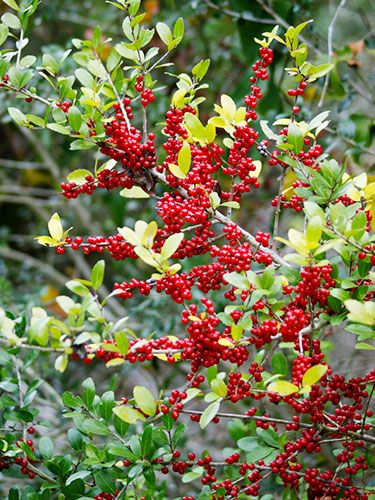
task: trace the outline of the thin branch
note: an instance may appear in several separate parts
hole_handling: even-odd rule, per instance
[[[341,0],[331,21],[328,28],[328,35],[327,39],[328,49],[328,63],[331,63],[333,55],[333,36],[335,24],[340,12],[345,5],[348,0]],[[318,104],[318,109],[321,108],[324,102],[326,93],[329,85],[330,73],[328,72],[326,76],[319,103]]]
[[[271,417],[252,415],[245,415],[232,413],[222,412],[217,412],[216,416],[224,418],[236,418],[244,420],[258,420],[264,422],[270,422],[278,424],[286,425],[296,423],[290,420],[280,419]],[[180,413],[189,414],[193,414],[202,415],[204,411],[192,410],[187,410],[183,409]],[[298,426],[305,428],[311,428],[314,426],[311,424],[303,423],[299,423]]]
[[[284,181],[286,173],[286,169],[284,167],[283,169],[280,178],[279,188],[278,193],[278,198],[274,216],[273,234],[272,239],[272,247],[275,252],[277,252],[278,248],[277,238],[278,234],[278,230],[280,217],[281,207],[281,197],[284,185]]]
[[[17,48],[16,67],[18,69],[20,64],[20,60],[22,51],[22,45],[24,38],[24,32],[22,26],[20,29],[20,37],[18,41],[17,42],[18,47]]]
[[[276,252],[270,249],[267,249],[267,253],[271,256],[274,262],[282,266],[291,267],[291,265],[286,261]],[[250,242],[253,246],[257,247],[259,245],[254,236],[244,229],[241,226],[237,225],[238,230],[240,231],[246,240]],[[232,223],[231,219],[228,218],[219,212],[215,210],[214,218],[224,224]]]
[[[26,96],[42,103],[48,106],[52,103],[51,102],[38,95],[32,93],[25,88],[21,89],[18,88],[8,83],[4,82],[1,83],[3,87]]]
[[[59,348],[47,347],[29,344],[21,344],[13,345],[9,343],[6,339],[0,338],[0,343],[3,343],[10,347],[30,350],[34,350],[42,352],[61,352],[66,353],[67,348]]]
[[[244,13],[238,12],[219,6],[215,4],[209,0],[203,0],[206,5],[211,8],[217,11],[222,12],[228,16],[232,17],[246,21],[254,22],[264,24],[272,24],[274,19],[268,18],[256,17],[249,13]]]

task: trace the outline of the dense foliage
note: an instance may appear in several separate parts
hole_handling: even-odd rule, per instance
[[[374,421],[371,408],[375,371],[360,367],[355,377],[330,364],[330,351],[340,344],[344,330],[356,336],[353,351],[374,349],[375,323],[374,285],[375,245],[372,221],[375,210],[375,184],[364,172],[356,174],[325,152],[319,140],[329,126],[329,110],[304,115],[303,97],[321,80],[323,104],[334,63],[313,60],[302,34],[312,21],[282,30],[277,27],[255,39],[259,54],[250,69],[246,93],[240,106],[225,92],[216,104],[206,101],[208,58],[195,63],[190,71],[174,75],[166,58],[182,42],[185,24],[181,17],[170,27],[162,22],[148,28],[138,0],[108,2],[122,17],[122,41],[112,42],[97,26],[86,40],[73,38],[72,49],[59,55],[26,56],[27,30],[39,2],[4,1],[12,9],[2,17],[0,75],[10,117],[28,133],[53,132],[69,139],[71,152],[95,152],[94,167],[74,169],[61,184],[61,195],[86,213],[86,199],[103,191],[135,202],[141,216],[134,224],[121,224],[115,234],[83,236],[65,225],[66,214],[54,212],[48,222],[48,233],[35,238],[42,245],[54,248],[58,255],[102,256],[86,279],[71,279],[66,285],[71,294],[56,296],[53,308],[34,307],[23,314],[0,310],[1,344],[1,467],[9,498],[183,499],[290,498],[372,498]],[[273,73],[274,49],[288,57],[286,99],[291,112],[272,121],[260,119],[263,87]],[[150,295],[143,316],[152,315],[161,295],[170,302],[170,313],[180,319],[168,334],[161,328],[146,334],[132,322],[132,304]],[[42,374],[51,361],[62,377],[86,365],[90,375],[75,392],[61,390],[62,385]],[[114,284],[112,293],[102,293],[106,258],[130,264],[131,278]],[[272,207],[272,232],[251,221],[245,201],[257,194],[263,211]],[[158,377],[143,384],[131,376],[132,368],[140,364],[153,366]],[[159,82],[164,73],[178,80],[167,109]],[[262,177],[265,169],[278,179],[278,193],[273,197]],[[99,366],[106,365],[105,391],[97,391]],[[62,413],[66,422],[55,443],[55,427]],[[126,390],[120,385],[124,367],[129,368]],[[117,314],[119,301],[125,304],[129,318]]]

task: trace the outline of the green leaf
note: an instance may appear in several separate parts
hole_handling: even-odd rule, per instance
[[[299,154],[303,146],[303,135],[300,127],[295,122],[291,122],[288,127],[288,133],[287,137],[288,143],[292,145],[293,149],[294,154]]]
[[[150,456],[151,447],[152,441],[152,426],[149,426],[144,429],[143,434],[141,440],[141,455],[144,456]]]
[[[319,242],[322,235],[323,227],[322,221],[320,216],[316,214],[308,223],[306,229],[306,236],[308,243],[317,243]]]
[[[275,269],[272,265],[267,267],[264,271],[260,280],[261,286],[264,290],[266,290],[270,289],[273,284],[275,280]]]
[[[9,30],[6,24],[0,24],[0,45],[2,45],[7,39],[9,34]]]
[[[80,68],[75,71],[75,75],[81,84],[85,87],[92,89],[95,87],[95,81],[92,75],[86,70],[82,68]]]
[[[110,447],[108,451],[111,455],[119,456],[132,461],[136,461],[138,456],[131,451],[125,446],[121,444],[115,444]]]
[[[110,430],[108,428],[106,423],[101,421],[98,421],[92,418],[85,418],[80,424],[80,428],[84,433],[102,436],[106,436],[111,434]]]
[[[117,417],[118,417],[123,421],[130,424],[133,424],[137,422],[137,420],[145,420],[145,418],[141,413],[134,409],[124,405],[120,406],[116,406],[113,410],[113,411]]]
[[[191,164],[191,151],[190,146],[188,142],[184,141],[183,145],[178,154],[178,166],[182,172],[186,175],[189,172]]]
[[[18,5],[15,1],[16,0],[2,0],[3,2],[13,9],[17,11],[20,11],[20,9]]]
[[[133,388],[133,393],[135,401],[139,408],[147,415],[151,416],[155,415],[156,411],[156,405],[154,397],[150,391],[145,387],[137,385]]]
[[[310,368],[304,373],[302,381],[302,386],[310,386],[310,387],[315,384],[324,376],[328,369],[327,365],[318,364]]]
[[[91,410],[92,406],[95,396],[95,386],[94,381],[90,378],[85,379],[82,384],[84,391],[83,389],[82,399],[86,406]]]
[[[67,367],[68,363],[68,357],[66,354],[62,354],[56,358],[54,365],[55,370],[61,373],[63,373]]]
[[[244,328],[240,325],[235,324],[231,326],[231,336],[233,339],[233,340],[237,342],[238,341],[242,338],[244,330]]]
[[[74,293],[80,296],[84,297],[88,295],[90,295],[90,290],[85,285],[74,280],[72,280],[67,282],[65,286]]]
[[[228,282],[231,285],[241,290],[248,290],[250,286],[250,285],[246,277],[236,272],[230,272],[232,273],[227,273],[223,275],[224,280]]]
[[[83,120],[80,110],[75,106],[71,106],[68,111],[68,122],[71,128],[75,131],[79,131],[80,128],[82,124]]]
[[[177,233],[168,237],[166,241],[165,241],[160,254],[163,260],[166,260],[171,257],[176,252],[180,245],[184,237],[183,233]]]
[[[120,331],[115,333],[114,336],[116,344],[120,351],[120,352],[124,357],[127,354],[129,346],[129,341],[127,336],[125,332],[124,331]]]
[[[143,199],[150,198],[150,195],[143,190],[140,186],[134,186],[131,188],[125,188],[119,192],[120,196],[125,197],[123,198]]]
[[[298,392],[298,387],[295,385],[287,381],[276,381],[268,385],[268,391],[277,393],[281,396],[287,396],[292,394]]]
[[[91,271],[91,275],[90,279],[91,279],[92,286],[94,290],[98,290],[101,286],[103,282],[104,277],[105,265],[105,261],[103,260],[99,260],[94,266]]]
[[[86,150],[96,148],[97,146],[95,143],[88,140],[79,139],[74,141],[70,144],[70,150]]]
[[[112,416],[114,405],[115,407],[114,392],[112,391],[108,391],[104,393],[103,394],[101,398],[101,403],[100,412],[102,417],[108,422],[109,422]]]
[[[174,25],[173,34],[175,38],[182,38],[184,34],[184,21],[182,17],[181,17],[177,19]]]
[[[276,433],[271,427],[267,429],[257,428],[257,434],[264,442],[266,444],[273,447],[278,449],[280,448],[279,437],[277,433]]]
[[[334,68],[334,64],[329,63],[325,63],[317,66],[312,66],[308,69],[307,74],[309,76],[308,81],[311,82],[315,81],[315,80],[324,76],[328,73]]]
[[[89,170],[85,169],[77,169],[73,171],[67,176],[67,180],[70,182],[74,182],[78,185],[82,185],[86,183],[86,176],[92,176],[92,174]]]
[[[32,78],[34,74],[32,70],[24,70],[22,71],[14,66],[9,69],[8,75],[9,73],[9,82],[13,85],[19,89],[23,89]]]
[[[282,352],[276,352],[273,356],[271,362],[271,366],[274,373],[279,374],[286,376],[288,369],[288,365],[287,360],[285,356]]]
[[[192,68],[192,73],[198,81],[202,80],[209,68],[210,64],[210,59],[203,59]]]
[[[41,454],[44,459],[51,459],[53,456],[54,448],[54,444],[52,440],[48,437],[47,436],[43,436],[39,441],[39,449]]]
[[[4,78],[3,77],[7,72],[9,67],[9,63],[7,61],[3,60],[0,59],[0,78]]]
[[[116,472],[111,469],[105,469],[94,472],[95,483],[99,487],[101,491],[112,494],[116,494]]]
[[[17,29],[17,30],[21,28],[21,23],[18,17],[12,13],[6,12],[1,18],[1,19],[6,26],[12,29]]]
[[[19,441],[18,440],[17,446],[23,450],[27,456],[28,457],[32,460],[37,460],[37,459],[34,453],[30,447],[25,443],[27,442]]]
[[[106,79],[107,78],[107,74],[106,70],[104,66],[99,60],[95,59],[96,60],[90,60],[87,65],[88,70],[97,77],[102,79]]]
[[[199,424],[201,428],[201,429],[205,429],[207,426],[209,424],[219,411],[220,405],[221,400],[219,399],[210,404],[203,412],[200,418]]]
[[[355,349],[368,350],[375,350],[375,347],[367,343],[363,342],[360,342],[355,344]]]
[[[53,131],[63,135],[70,135],[70,131],[69,128],[63,125],[56,123],[49,123],[48,125],[47,123],[47,128]]]
[[[193,481],[199,478],[203,475],[204,471],[204,468],[200,466],[199,466],[192,468],[192,471],[185,473],[182,478],[182,483],[188,483]]]
[[[170,29],[165,23],[159,22],[156,25],[156,30],[160,38],[167,47],[169,51],[170,50],[169,48],[173,40],[173,38],[172,33]]]
[[[168,166],[169,169],[172,174],[176,177],[180,179],[185,179],[187,174],[183,173],[179,166],[171,163],[169,163]]]
[[[8,113],[17,124],[22,125],[26,124],[28,121],[26,116],[18,109],[14,107],[9,107],[8,109]]]
[[[66,481],[64,486],[68,486],[73,482],[78,479],[84,479],[90,475],[91,475],[91,471],[87,470],[81,470],[77,472],[76,472],[70,476],[69,477]]]
[[[375,326],[375,302],[367,302],[363,303],[356,300],[350,299],[345,301],[345,307],[349,310],[348,319],[354,322],[362,324],[371,326]]]
[[[27,121],[39,127],[44,128],[45,128],[46,124],[45,120],[42,118],[36,115],[32,114],[26,114]]]
[[[330,289],[330,296],[331,296],[337,299],[341,302],[343,302],[349,298],[350,297],[350,293],[347,291],[343,290],[339,288],[333,288],[335,289]]]
[[[218,378],[216,378],[212,380],[210,386],[211,384],[212,391],[219,396],[223,398],[227,397],[227,387],[224,381]]]

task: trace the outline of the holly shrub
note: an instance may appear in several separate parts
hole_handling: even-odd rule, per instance
[[[239,107],[229,95],[220,95],[219,104],[204,103],[212,111],[209,118],[199,113],[208,84],[202,83],[211,62],[207,58],[195,63],[190,72],[172,76],[178,81],[168,109],[158,109],[158,94],[164,92],[155,78],[170,70],[167,56],[182,40],[185,24],[180,17],[171,28],[160,21],[155,28],[145,28],[139,0],[115,0],[109,3],[122,17],[123,41],[107,40],[98,26],[89,40],[72,39],[72,47],[59,60],[45,52],[42,56],[25,55],[28,24],[38,5],[38,0],[4,0],[9,7],[0,24],[2,91],[12,103],[7,110],[18,126],[33,130],[46,129],[70,138],[70,150],[94,150],[97,158],[92,169],[75,169],[61,185],[61,195],[70,200],[106,190],[140,204],[149,203],[154,211],[149,220],[138,220],[133,227],[119,227],[112,236],[94,235],[84,238],[64,226],[64,214],[53,213],[48,225],[49,233],[36,238],[41,245],[53,247],[57,253],[80,252],[130,261],[135,275],[129,282],[115,283],[109,297],[100,295],[106,262],[99,259],[92,269],[91,280],[76,279],[67,282],[68,295],[57,296],[57,314],[37,306],[20,317],[1,309],[0,472],[9,489],[5,493],[9,499],[224,499],[373,499],[374,421],[371,403],[375,380],[375,370],[366,373],[362,366],[353,378],[329,365],[329,351],[340,345],[343,329],[355,335],[354,349],[374,350],[375,320],[374,285],[375,246],[372,219],[375,209],[375,182],[369,182],[366,173],[354,176],[325,152],[318,139],[328,125],[329,110],[303,120],[303,97],[310,83],[327,79],[333,64],[309,62],[308,46],[298,38],[310,20],[282,32],[276,27],[259,41],[259,56],[249,71],[249,92]],[[127,301],[134,296],[164,294],[179,310],[180,324],[165,337],[156,332],[146,338],[124,318],[115,318],[107,312],[107,301]],[[257,107],[262,98],[262,83],[269,78],[276,44],[288,57],[289,88],[284,98],[290,102],[290,114],[272,123],[258,119]],[[133,381],[128,394],[121,393],[111,373],[141,362],[169,371],[173,389],[161,385],[156,392]],[[58,381],[42,379],[43,367],[51,363],[62,373],[70,363],[90,365],[91,377],[82,381],[80,394],[61,391]],[[243,200],[264,188],[264,207],[272,210],[273,232],[247,231],[257,224],[241,208]],[[262,169],[269,169],[279,181],[279,192],[273,199],[262,182]],[[48,406],[54,403],[58,416],[64,416],[63,439],[55,442],[55,423]],[[106,391],[97,393],[95,376],[100,362],[107,366]],[[155,125],[148,122],[149,106],[158,113],[162,122]],[[147,279],[137,279],[138,268],[146,269]],[[289,228],[279,227],[281,213]],[[205,444],[216,441],[214,454]]]

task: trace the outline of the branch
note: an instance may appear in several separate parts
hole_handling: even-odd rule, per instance
[[[289,420],[281,419],[270,417],[251,415],[246,415],[231,413],[217,412],[216,416],[224,418],[236,418],[246,420],[250,419],[251,420],[258,420],[264,422],[268,422],[285,425],[296,423]],[[190,414],[195,414],[202,415],[204,411],[192,410],[181,410],[181,413]],[[299,423],[298,426],[305,428],[311,428],[314,426],[311,424],[303,423]]]
[[[333,37],[334,27],[337,19],[341,10],[346,4],[347,0],[341,0],[331,21],[328,28],[328,37],[327,41],[328,45],[328,63],[330,63],[332,59],[333,53]],[[329,85],[330,73],[328,72],[326,76],[321,96],[318,105],[318,110],[323,105],[326,93]]]
[[[266,249],[267,252],[272,258],[275,263],[287,267],[293,267],[289,263],[282,258],[278,253],[270,249]],[[256,247],[260,244],[254,239],[256,238],[240,226],[238,224],[237,227],[247,241],[248,241],[254,246]],[[224,224],[232,223],[231,219],[230,219],[219,212],[215,210],[214,218]]]
[[[218,6],[209,0],[203,0],[206,5],[211,8],[217,11],[222,12],[227,15],[235,18],[240,19],[247,21],[259,23],[264,24],[272,24],[274,19],[268,18],[264,18],[256,17],[249,13],[244,13],[238,12],[222,7]]]

